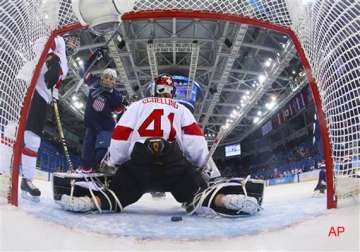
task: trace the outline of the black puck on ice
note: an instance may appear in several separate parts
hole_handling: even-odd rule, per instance
[[[171,221],[175,222],[182,221],[182,217],[180,216],[172,216],[171,219]]]

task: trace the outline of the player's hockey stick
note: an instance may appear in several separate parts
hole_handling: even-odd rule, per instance
[[[56,121],[59,134],[60,138],[64,151],[65,157],[69,166],[70,171],[73,172],[74,172],[74,168],[70,157],[66,141],[64,135],[62,126],[60,118],[60,112],[59,114],[58,104],[56,100],[57,99],[53,99],[53,104]]]
[[[86,68],[82,77],[79,81],[75,89],[76,94],[81,86],[82,86],[87,75],[96,63],[103,57],[101,53],[100,55],[96,55],[95,58],[87,68]],[[118,34],[118,30],[120,26],[118,26],[115,31],[114,31],[110,37],[105,43],[105,44],[100,47],[107,47],[113,38]]]

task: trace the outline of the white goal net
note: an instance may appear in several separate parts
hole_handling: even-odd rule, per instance
[[[216,13],[233,20],[237,17],[244,17],[266,27],[282,27],[292,39],[297,48],[299,55],[305,55],[303,63],[311,65],[304,67],[308,76],[322,129],[324,144],[324,152],[328,171],[333,172],[334,184],[329,180],[328,207],[335,207],[335,194],[338,198],[359,191],[360,147],[360,1],[356,0],[237,0],[139,0],[135,2],[134,12],[125,14],[124,19],[129,20],[133,17],[139,17],[139,13],[154,13],[154,18],[162,12],[186,12],[188,17],[199,18],[206,18],[206,13]],[[3,198],[12,193],[11,203],[16,204],[16,180],[22,143],[22,137],[27,110],[41,63],[41,56],[50,36],[56,29],[61,32],[62,28],[77,22],[72,11],[71,0],[0,0],[0,132],[1,136],[0,149],[0,173]]]

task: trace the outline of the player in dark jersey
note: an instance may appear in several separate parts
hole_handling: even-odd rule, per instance
[[[126,102],[118,91],[114,89],[114,86],[117,76],[116,70],[108,68],[104,70],[100,80],[96,83],[90,89],[85,111],[84,123],[85,127],[85,134],[82,147],[80,172],[87,173],[92,172],[94,167],[101,161],[105,154],[110,143],[112,132],[116,123],[114,116],[125,111]]]

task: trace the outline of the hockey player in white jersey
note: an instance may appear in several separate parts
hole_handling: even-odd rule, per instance
[[[241,214],[255,214],[260,208],[264,183],[255,184],[254,194],[247,192],[245,182],[240,179],[219,179],[209,183],[201,172],[205,168],[210,168],[217,178],[220,174],[211,158],[208,163],[208,147],[202,131],[191,112],[185,107],[174,100],[175,89],[172,77],[168,75],[162,75],[155,79],[154,96],[142,99],[130,105],[117,124],[113,133],[108,155],[102,163],[101,172],[115,173],[108,186],[92,186],[91,195],[84,189],[79,187],[64,191],[63,181],[55,176],[54,181],[54,197],[63,208],[70,211],[109,210],[116,210],[120,211],[125,207],[137,201],[144,193],[153,191],[162,192],[170,192],[178,202],[183,204],[188,212],[194,213],[200,208],[205,206],[223,215],[234,216]]]
[[[46,61],[41,70],[39,78],[37,81],[36,86],[27,120],[26,127],[24,134],[24,146],[22,151],[21,168],[22,177],[21,188],[23,194],[29,194],[37,199],[41,194],[40,190],[31,182],[35,174],[36,167],[37,153],[40,146],[42,133],[46,120],[50,104],[53,99],[58,99],[59,88],[62,80],[64,79],[68,71],[68,64],[66,56],[66,47],[64,39],[60,36],[56,36],[48,53]]]

